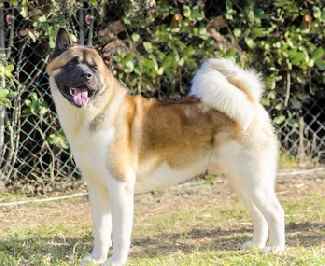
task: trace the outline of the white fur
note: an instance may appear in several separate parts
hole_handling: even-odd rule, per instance
[[[256,102],[259,101],[263,91],[263,86],[257,74],[253,71],[248,71],[240,69],[233,61],[225,59],[209,59],[204,62],[196,73],[193,79],[190,94],[198,97],[207,105],[219,111],[227,114],[232,119],[238,122],[242,129],[246,130],[254,119],[254,104],[248,98],[246,94],[228,80],[229,77],[235,77],[241,81],[249,91]]]
[[[91,254],[82,261],[82,266],[90,263],[120,266],[125,265],[129,251],[133,221],[134,192],[145,192],[156,188],[163,187],[185,181],[209,168],[209,164],[221,166],[250,212],[253,220],[254,231],[252,240],[244,244],[243,247],[257,247],[262,249],[278,251],[283,250],[285,245],[284,232],[284,217],[282,208],[275,194],[275,182],[277,166],[277,144],[268,115],[260,103],[251,103],[243,92],[228,82],[227,77],[235,72],[240,76],[252,72],[243,72],[230,62],[217,59],[204,63],[193,79],[192,93],[202,98],[206,105],[224,112],[237,121],[246,131],[238,141],[232,140],[226,132],[219,133],[224,135],[224,142],[219,144],[211,151],[206,151],[205,155],[194,161],[185,169],[173,169],[167,162],[152,170],[155,163],[154,154],[149,161],[145,162],[136,169],[129,167],[126,181],[120,181],[110,173],[110,165],[115,158],[107,158],[107,152],[117,133],[112,124],[113,117],[117,117],[119,108],[122,103],[125,95],[121,94],[114,98],[105,115],[105,120],[102,127],[95,132],[89,130],[89,123],[93,118],[83,113],[84,120],[83,125],[79,124],[78,116],[83,111],[72,106],[57,90],[54,79],[50,78],[51,89],[55,102],[60,121],[69,141],[76,162],[79,167],[88,186],[90,203],[94,228],[94,246]],[[112,257],[107,261],[108,251],[113,243]],[[261,91],[256,86],[255,91],[255,96],[258,101]],[[257,83],[252,79],[251,89]],[[78,133],[73,132],[78,126]]]
[[[241,69],[235,62],[230,59],[220,58],[214,58],[206,60],[202,67],[212,68],[220,72],[227,77],[237,77],[241,82],[245,84],[250,93],[254,98],[258,102],[261,98],[264,90],[264,86],[259,74],[258,75],[254,69],[247,70]]]
[[[201,158],[196,161],[193,161],[193,163],[187,167],[183,169],[174,169],[166,163],[164,163],[152,171],[146,172],[146,163],[144,163],[144,166],[139,170],[137,174],[138,178],[136,184],[136,193],[143,193],[151,191],[155,189],[159,189],[181,183],[188,180],[190,178],[201,174],[203,170],[208,168],[209,158]]]
[[[255,146],[245,147],[240,143],[233,141],[226,143],[216,150],[214,158],[218,165],[224,165],[223,171],[229,179],[232,186],[248,209],[252,217],[254,229],[253,239],[243,244],[243,248],[249,248],[254,247],[262,249],[266,247],[267,240],[269,240],[269,247],[276,251],[281,251],[285,248],[284,229],[284,216],[282,208],[275,194],[275,186],[277,166],[277,145],[272,141],[264,144],[268,147]],[[262,145],[265,136],[251,132],[251,138]],[[262,130],[264,125],[260,124],[255,130],[259,129]],[[258,121],[259,124],[264,121]]]
[[[133,216],[133,203],[134,175],[131,171],[127,179],[127,183],[118,181],[110,173],[107,160],[107,154],[110,145],[114,139],[115,135],[115,128],[111,127],[112,119],[117,113],[125,95],[121,94],[114,98],[114,100],[107,111],[105,123],[106,127],[100,129],[95,132],[89,131],[89,123],[94,117],[87,117],[87,112],[84,113],[85,119],[84,124],[80,125],[78,117],[83,111],[74,107],[64,98],[63,98],[58,90],[53,77],[50,80],[52,94],[55,102],[60,122],[70,143],[70,147],[77,165],[80,169],[87,184],[94,228],[94,245],[91,254],[82,259],[81,264],[85,266],[90,264],[101,265],[107,260],[107,255],[112,242],[114,243],[113,252],[109,265],[113,265],[120,266],[125,264],[130,244]],[[78,127],[79,129],[77,135],[73,130]]]

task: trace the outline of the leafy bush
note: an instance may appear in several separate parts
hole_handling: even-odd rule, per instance
[[[325,8],[321,0],[312,2],[287,0],[283,1],[278,0],[268,4],[264,3],[255,5],[249,4],[244,9],[240,9],[234,4],[229,4],[226,14],[226,18],[230,27],[244,52],[240,56],[247,57],[248,65],[252,65],[263,73],[265,78],[267,89],[263,103],[268,107],[274,106],[280,113],[284,110],[299,111],[305,99],[311,95],[317,94],[321,91],[325,81],[324,71],[325,69],[325,52],[324,48],[325,38],[324,28],[325,24]],[[283,115],[277,117],[274,121],[280,124],[284,119]],[[278,100],[283,98],[283,102]]]
[[[234,1],[226,1],[226,8],[223,14],[209,14],[209,19],[202,4],[185,4],[180,7],[171,5],[166,1],[158,4],[155,12],[142,23],[133,23],[126,17],[124,21],[131,35],[127,40],[128,46],[132,48],[128,53],[123,53],[115,57],[116,68],[119,78],[125,82],[133,93],[141,93],[145,95],[166,96],[185,93],[197,64],[204,58],[218,55],[232,57],[244,67],[254,67],[263,74],[266,84],[266,91],[263,102],[266,107],[273,107],[277,110],[274,117],[276,123],[281,124],[284,120],[283,110],[295,111],[300,110],[302,104],[306,98],[320,92],[325,83],[325,51],[323,45],[325,41],[325,8],[321,0],[309,1],[279,0],[268,4],[264,1],[258,1],[255,6],[252,1]]]
[[[99,16],[96,20],[96,33],[107,26],[111,18],[124,21],[125,35],[115,36],[123,41],[129,49],[114,55],[113,66],[116,74],[128,87],[133,94],[142,94],[146,96],[171,97],[186,94],[193,73],[202,59],[214,56],[223,56],[232,57],[245,67],[253,67],[264,74],[267,87],[264,102],[265,106],[275,106],[280,111],[291,102],[293,109],[299,109],[306,95],[318,93],[324,83],[325,57],[324,42],[325,10],[322,0],[305,1],[301,0],[277,0],[272,2],[260,1],[249,1],[235,0],[220,2],[221,10],[217,8],[212,0],[200,1],[179,0],[161,1],[105,1],[93,0],[85,6],[89,8],[96,7]],[[22,13],[38,14],[33,17],[33,26],[38,36],[48,41],[50,48],[54,47],[55,33],[59,27],[67,26],[78,36],[78,26],[74,17],[81,6],[72,2],[58,1],[37,5],[38,1],[22,1]],[[107,41],[106,37],[96,36],[96,45],[105,45]],[[286,101],[277,102],[279,96]]]
[[[20,14],[15,14],[15,18],[20,24],[15,26],[16,34],[22,33],[24,37],[19,40],[12,61],[21,59],[20,49],[31,46],[39,53],[38,58],[33,51],[25,53],[27,64],[22,66],[20,79],[15,76],[17,65],[0,62],[0,76],[5,77],[7,86],[3,87],[0,83],[0,104],[8,107],[9,112],[15,113],[14,103],[17,89],[31,82],[30,70],[41,69],[41,61],[54,47],[56,33],[59,27],[65,27],[77,38],[83,26],[85,39],[93,39],[93,43],[100,51],[117,78],[126,84],[131,94],[140,94],[146,97],[173,98],[184,96],[188,91],[192,77],[200,62],[205,58],[218,56],[234,58],[242,67],[253,67],[263,74],[266,86],[263,103],[270,110],[274,122],[280,126],[284,124],[296,127],[298,123],[296,115],[307,100],[313,97],[322,95],[325,82],[325,31],[325,8],[322,0],[286,0],[264,1],[233,0],[223,1],[205,0],[131,0],[116,0],[108,1],[100,0],[84,1],[67,1],[11,0],[11,4],[20,3]],[[69,156],[67,143],[53,113],[53,105],[51,99],[47,94],[46,74],[38,79],[38,84],[32,84],[19,95],[22,99],[21,119],[28,121],[28,127],[38,127],[25,138],[42,138],[39,149],[45,163],[34,176],[47,175],[47,167],[66,167],[70,169],[72,165]],[[107,55],[105,51],[109,45],[115,48]],[[54,160],[61,156],[62,165]],[[32,176],[27,168],[25,178]],[[45,182],[58,182],[53,178]],[[58,174],[50,169],[51,175]],[[117,44],[123,49],[115,49]],[[16,89],[8,89],[8,84]],[[33,128],[25,128],[28,133]],[[94,33],[89,29],[94,26]],[[35,155],[33,160],[40,160]],[[26,65],[28,70],[22,71]]]
[[[123,18],[124,22],[130,33],[130,38],[126,39],[127,44],[131,49],[126,53],[121,53],[114,58],[115,62],[115,68],[119,78],[128,85],[128,87],[133,94],[142,94],[147,96],[166,97],[172,97],[185,94],[189,86],[189,82],[192,77],[193,72],[202,58],[211,56],[215,53],[213,40],[209,36],[206,28],[207,20],[206,20],[201,6],[193,5],[195,6],[184,5],[181,11],[165,2],[157,6],[155,13],[148,17],[144,23],[138,23],[136,27],[133,21],[128,19],[128,17]]]

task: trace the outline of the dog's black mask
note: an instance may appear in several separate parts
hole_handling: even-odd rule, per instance
[[[74,56],[70,58],[65,65],[61,68],[59,73],[55,77],[56,84],[62,95],[74,105],[77,107],[82,107],[88,104],[89,101],[96,95],[100,88],[100,82],[98,70],[94,60],[88,60],[86,59],[92,56],[87,55],[87,51],[89,51],[89,48],[81,47],[77,47],[77,49],[80,49],[80,56]],[[56,47],[52,57],[60,56],[64,52],[71,47],[71,42],[68,33],[64,29],[60,29],[57,34]]]

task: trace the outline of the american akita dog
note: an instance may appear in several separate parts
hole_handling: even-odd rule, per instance
[[[260,103],[263,85],[255,71],[241,69],[232,61],[225,59],[210,59],[205,61],[197,71],[193,79],[189,97],[178,102],[170,103],[128,95],[127,90],[113,75],[95,49],[77,45],[72,45],[68,33],[61,28],[57,35],[56,48],[47,65],[47,71],[50,77],[50,85],[60,122],[69,141],[74,158],[88,186],[94,230],[94,246],[91,254],[83,260],[84,266],[88,263],[116,265],[125,265],[129,251],[133,220],[134,194],[183,182],[209,169],[217,168],[223,171],[251,213],[254,229],[252,241],[244,243],[244,247],[254,247],[275,251],[281,251],[285,248],[284,213],[275,193],[275,184],[277,168],[278,145],[268,114]],[[112,245],[112,257],[107,260],[108,251]]]

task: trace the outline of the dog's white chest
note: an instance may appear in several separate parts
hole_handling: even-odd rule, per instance
[[[80,131],[80,133],[75,140],[70,141],[73,154],[75,159],[78,166],[81,170],[83,175],[87,178],[106,178],[108,174],[107,167],[107,158],[109,147],[113,140],[114,136],[114,128],[104,129],[97,132],[91,132],[86,128]]]

